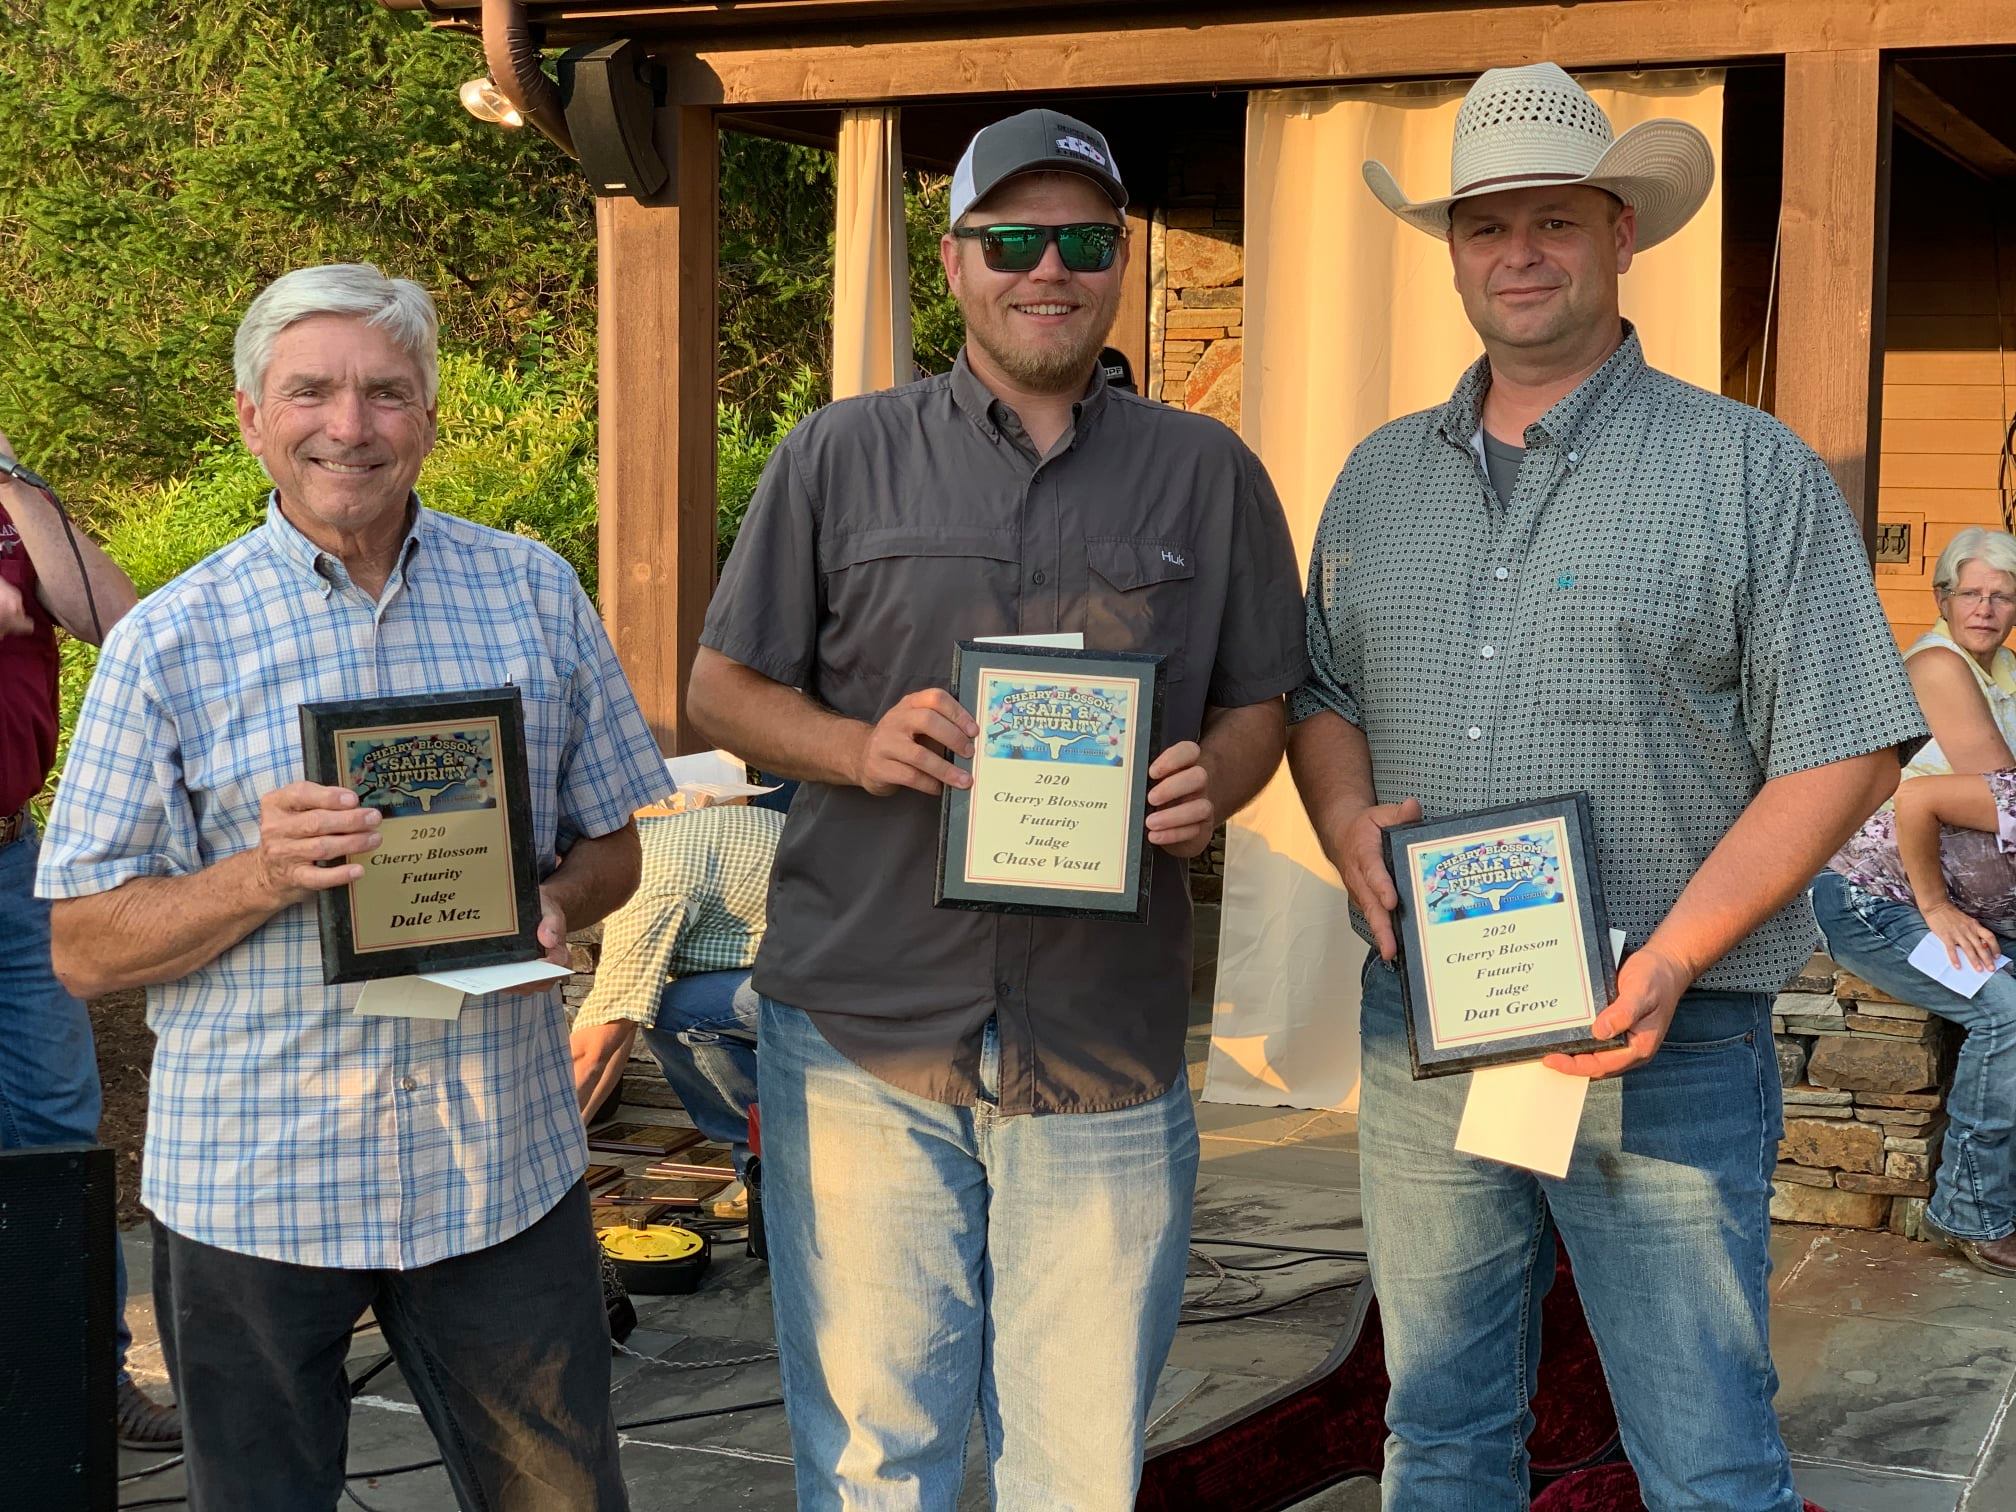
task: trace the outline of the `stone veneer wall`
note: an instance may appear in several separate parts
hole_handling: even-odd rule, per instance
[[[1818,955],[1774,1004],[1773,1025],[1785,1105],[1785,1134],[1776,1171],[1771,1216],[1786,1221],[1870,1229],[1885,1228],[1920,1239],[1920,1220],[1936,1174],[1960,1031],[1923,1009],[1903,1003]]]
[[[1168,206],[1156,218],[1151,276],[1151,393],[1169,403],[1218,418],[1235,429],[1239,427],[1243,345],[1244,259],[1239,205],[1219,202]]]

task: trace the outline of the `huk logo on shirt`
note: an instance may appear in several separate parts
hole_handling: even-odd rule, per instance
[[[1163,548],[1160,553],[1162,560],[1170,564],[1181,567],[1188,565],[1185,557],[1179,552],[1173,551],[1167,548]]]
[[[1104,168],[1109,166],[1105,155],[1090,143],[1074,135],[1066,135],[1058,138],[1056,142],[1056,150],[1081,156]]]

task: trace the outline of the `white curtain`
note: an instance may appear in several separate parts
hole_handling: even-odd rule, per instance
[[[1361,163],[1379,158],[1416,199],[1445,192],[1455,117],[1466,85],[1356,86],[1251,94],[1247,125],[1245,335],[1242,428],[1281,494],[1305,569],[1322,504],[1351,447],[1380,423],[1445,401],[1462,371],[1482,351],[1453,289],[1447,247],[1387,213],[1361,181]],[[1223,1102],[1355,1110],[1358,1090],[1357,987],[1365,949],[1349,927],[1343,886],[1319,849],[1285,767],[1229,828],[1217,992],[1205,1096]],[[1637,261],[1622,283],[1622,312],[1636,323],[1652,364],[1711,391],[1720,385],[1721,210],[1719,181],[1708,202],[1684,230]],[[1715,69],[1582,76],[1619,134],[1643,119],[1673,116],[1700,127],[1721,159],[1722,75]]]
[[[891,107],[843,110],[837,150],[837,210],[834,293],[833,397],[837,399],[910,381],[913,359],[899,110]]]

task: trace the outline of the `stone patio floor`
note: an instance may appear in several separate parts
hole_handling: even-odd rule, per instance
[[[1803,1493],[1830,1512],[2007,1512],[2016,1507],[2016,1431],[2005,1427],[2016,1395],[2016,1282],[1986,1277],[1943,1250],[1886,1235],[1779,1225],[1773,1232],[1773,1341],[1783,1383],[1777,1406]],[[1345,1249],[1361,1249],[1355,1120],[1349,1115],[1204,1104],[1195,1233]],[[701,1290],[690,1297],[636,1298],[641,1325],[615,1363],[613,1404],[619,1424],[779,1395],[775,1360],[716,1369],[677,1368],[768,1351],[772,1341],[767,1269],[726,1244]],[[1181,1329],[1153,1408],[1152,1443],[1178,1438],[1310,1371],[1325,1358],[1352,1300],[1346,1289],[1314,1296],[1266,1316]],[[788,1509],[794,1505],[785,1418],[774,1408],[623,1432],[624,1463],[636,1512],[658,1509]],[[368,1385],[352,1412],[351,1465],[359,1472],[435,1457],[437,1450],[395,1368]],[[441,1471],[354,1480],[352,1503],[376,1512],[432,1512],[455,1505]],[[166,1390],[149,1293],[149,1249],[144,1229],[128,1233],[135,1376]],[[1363,1273],[1355,1263],[1324,1259],[1221,1288],[1216,1301],[1260,1306]],[[1189,1041],[1194,1080],[1201,1083],[1216,932],[1212,917],[1200,918],[1198,991]],[[1301,1512],[1365,1512],[1378,1506],[1376,1485],[1359,1480],[1303,1502]],[[125,1505],[161,1504],[185,1489],[178,1469],[122,1486]],[[352,1349],[353,1374],[383,1353],[377,1333],[362,1333]],[[964,1507],[986,1507],[974,1453]],[[123,1454],[122,1472],[140,1472],[159,1457]],[[1200,1274],[1189,1289],[1196,1298],[1215,1283]]]

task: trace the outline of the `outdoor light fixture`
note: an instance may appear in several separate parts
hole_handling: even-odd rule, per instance
[[[459,87],[458,96],[463,107],[477,119],[514,129],[524,125],[524,117],[497,87],[488,75],[470,79]]]

